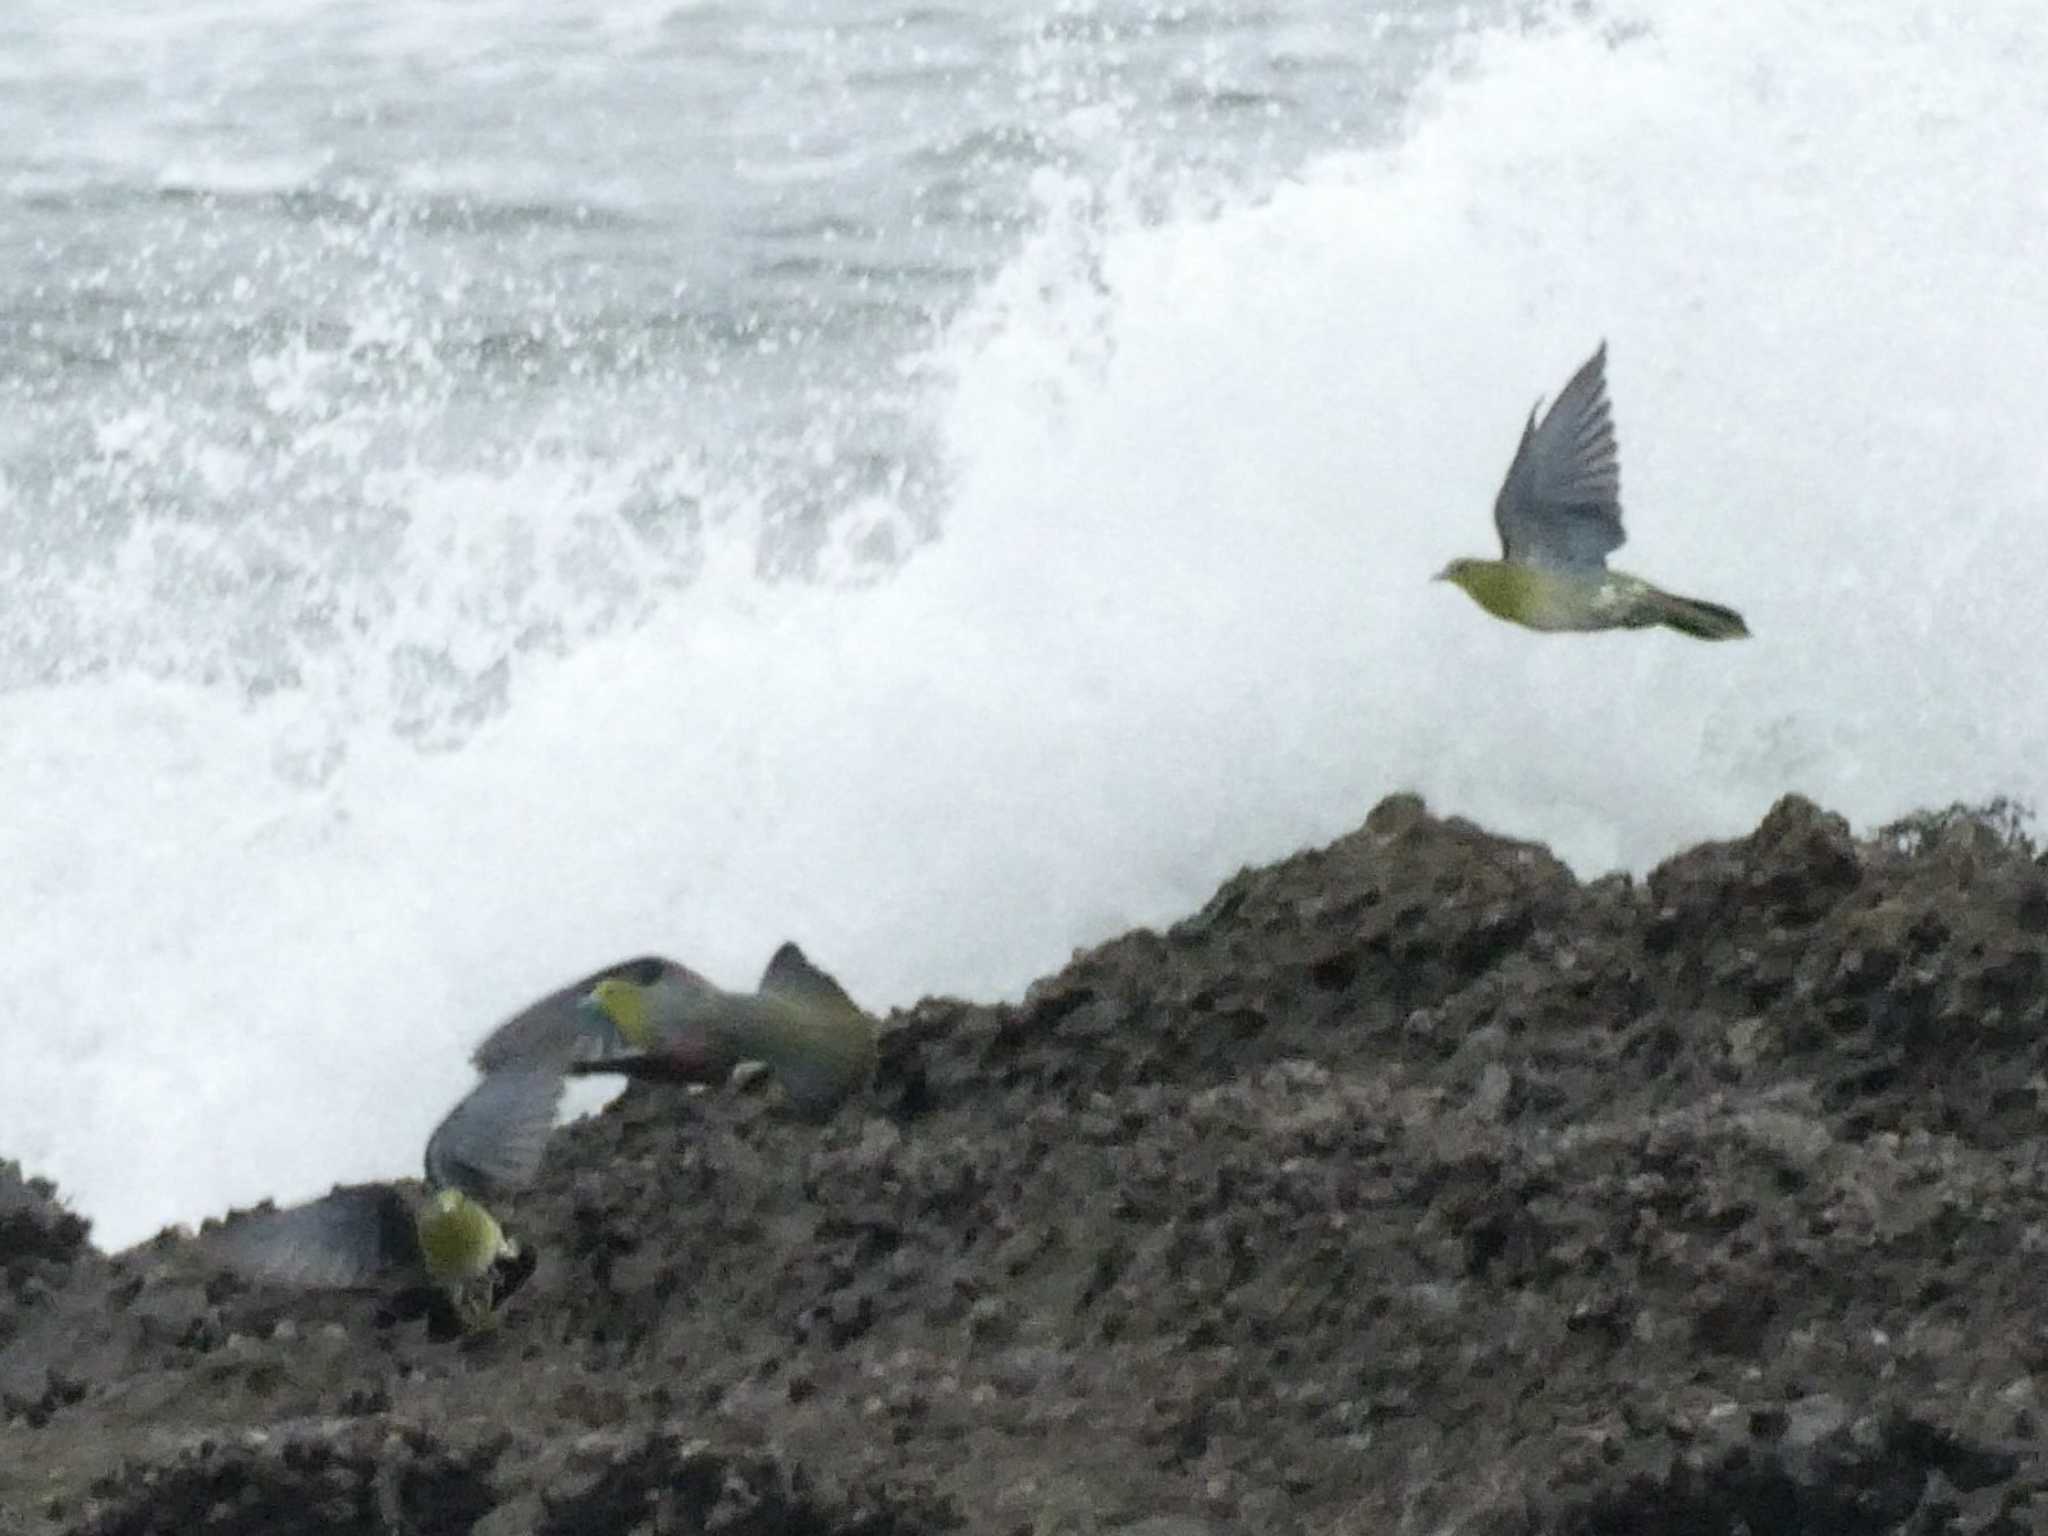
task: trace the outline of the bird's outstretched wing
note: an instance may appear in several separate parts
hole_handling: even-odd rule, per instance
[[[621,976],[648,986],[668,969],[683,969],[660,957],[643,956],[604,967],[540,999],[496,1027],[472,1052],[472,1063],[486,1074],[508,1069],[562,1067],[579,1060],[603,1059],[628,1048],[604,1017],[580,1006],[592,987],[608,977]]]
[[[249,1275],[278,1282],[311,1287],[357,1288],[418,1274],[422,1265],[411,1202],[397,1189],[385,1183],[338,1187],[326,1196],[288,1208],[249,1213],[232,1219],[210,1238],[209,1248],[222,1262]]]
[[[480,1200],[530,1183],[537,1173],[564,1084],[560,1068],[512,1069],[489,1073],[447,1114],[431,1136],[424,1156],[428,1183],[437,1188],[451,1187]]]
[[[1625,542],[1619,497],[1618,451],[1604,375],[1605,341],[1578,370],[1539,423],[1533,411],[1496,502],[1496,522],[1506,560],[1555,568],[1601,569],[1607,555]]]
[[[773,955],[757,988],[761,995],[779,997],[793,1003],[847,1013],[859,1013],[858,1007],[834,978],[810,962],[794,942],[785,942]]]

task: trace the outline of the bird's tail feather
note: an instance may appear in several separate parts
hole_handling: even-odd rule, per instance
[[[1652,613],[1655,622],[1699,639],[1713,641],[1747,637],[1750,633],[1742,616],[1733,609],[1709,602],[1657,591]]]

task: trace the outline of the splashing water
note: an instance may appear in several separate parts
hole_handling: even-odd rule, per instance
[[[229,156],[205,198],[149,206],[197,252],[190,278],[125,327],[92,267],[19,343],[71,362],[10,377],[0,490],[13,611],[0,621],[0,892],[11,938],[0,958],[5,1151],[56,1177],[112,1242],[239,1203],[405,1168],[464,1079],[467,1044],[512,1006],[605,958],[658,947],[736,985],[792,936],[873,1005],[938,991],[1010,994],[1078,946],[1189,911],[1233,868],[1339,834],[1395,789],[1553,846],[1583,872],[1644,867],[1692,839],[1736,833],[1792,788],[1872,824],[1923,803],[2042,792],[2048,733],[2037,654],[2045,390],[2019,338],[2048,304],[2035,103],[2048,79],[2048,32],[2030,7],[1640,5],[1461,33],[1449,12],[1365,98],[1317,73],[1400,41],[1307,6],[1248,27],[1119,33],[1136,62],[1081,89],[1059,28],[925,39],[924,111],[999,56],[1046,89],[1013,120],[948,123],[964,159],[873,158],[887,112],[755,164],[762,201],[723,210],[757,233],[849,177],[896,191],[905,222],[976,193],[1001,209],[950,244],[814,223],[793,283],[758,264],[673,325],[608,323],[627,293],[669,292],[644,251],[688,189],[612,187],[581,227],[541,194],[516,217],[430,187],[405,218],[342,198],[314,220],[340,247],[234,299],[234,275],[296,192],[306,165]],[[1491,552],[1490,504],[1525,414],[1606,335],[1631,539],[1616,564],[1746,613],[1756,639],[1712,647],[1661,634],[1549,638],[1497,624],[1428,576],[1453,554]],[[642,18],[629,76],[668,46],[778,47],[841,82],[909,54],[683,10]],[[536,63],[532,41],[457,72],[472,109]],[[1287,103],[1279,136],[1217,127],[1250,81]],[[819,131],[789,105],[745,94],[760,143]],[[1183,157],[1159,127],[1183,87],[1209,106]],[[866,239],[891,274],[862,289],[840,246]],[[1319,137],[1300,124],[1350,100],[1350,123]],[[44,214],[75,246],[80,214],[60,199]],[[379,35],[362,70],[417,45]],[[373,113],[348,141],[398,132]]]

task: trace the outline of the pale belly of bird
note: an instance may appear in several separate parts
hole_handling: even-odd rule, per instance
[[[1557,571],[1536,567],[1517,567],[1512,610],[1499,615],[1536,630],[1550,632],[1579,632],[1648,625],[1658,621],[1646,611],[1643,599],[1648,587],[1640,579],[1618,572],[1585,573]]]

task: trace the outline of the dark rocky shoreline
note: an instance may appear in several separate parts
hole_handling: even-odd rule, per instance
[[[1171,931],[1134,933],[1081,956],[1014,1008],[933,999],[891,1019],[872,1097],[822,1129],[793,1122],[757,1084],[713,1094],[638,1091],[557,1137],[539,1188],[508,1212],[544,1262],[490,1336],[439,1346],[360,1296],[295,1297],[216,1274],[176,1235],[109,1258],[45,1188],[0,1170],[0,1533],[477,1532],[1198,1533],[2023,1533],[2048,1528],[2047,1376],[2048,867],[1997,817],[1945,814],[1867,841],[1802,800],[1784,800],[1749,838],[1687,850],[1643,880],[1578,881],[1550,855],[1394,798],[1333,846],[1238,876]]]

